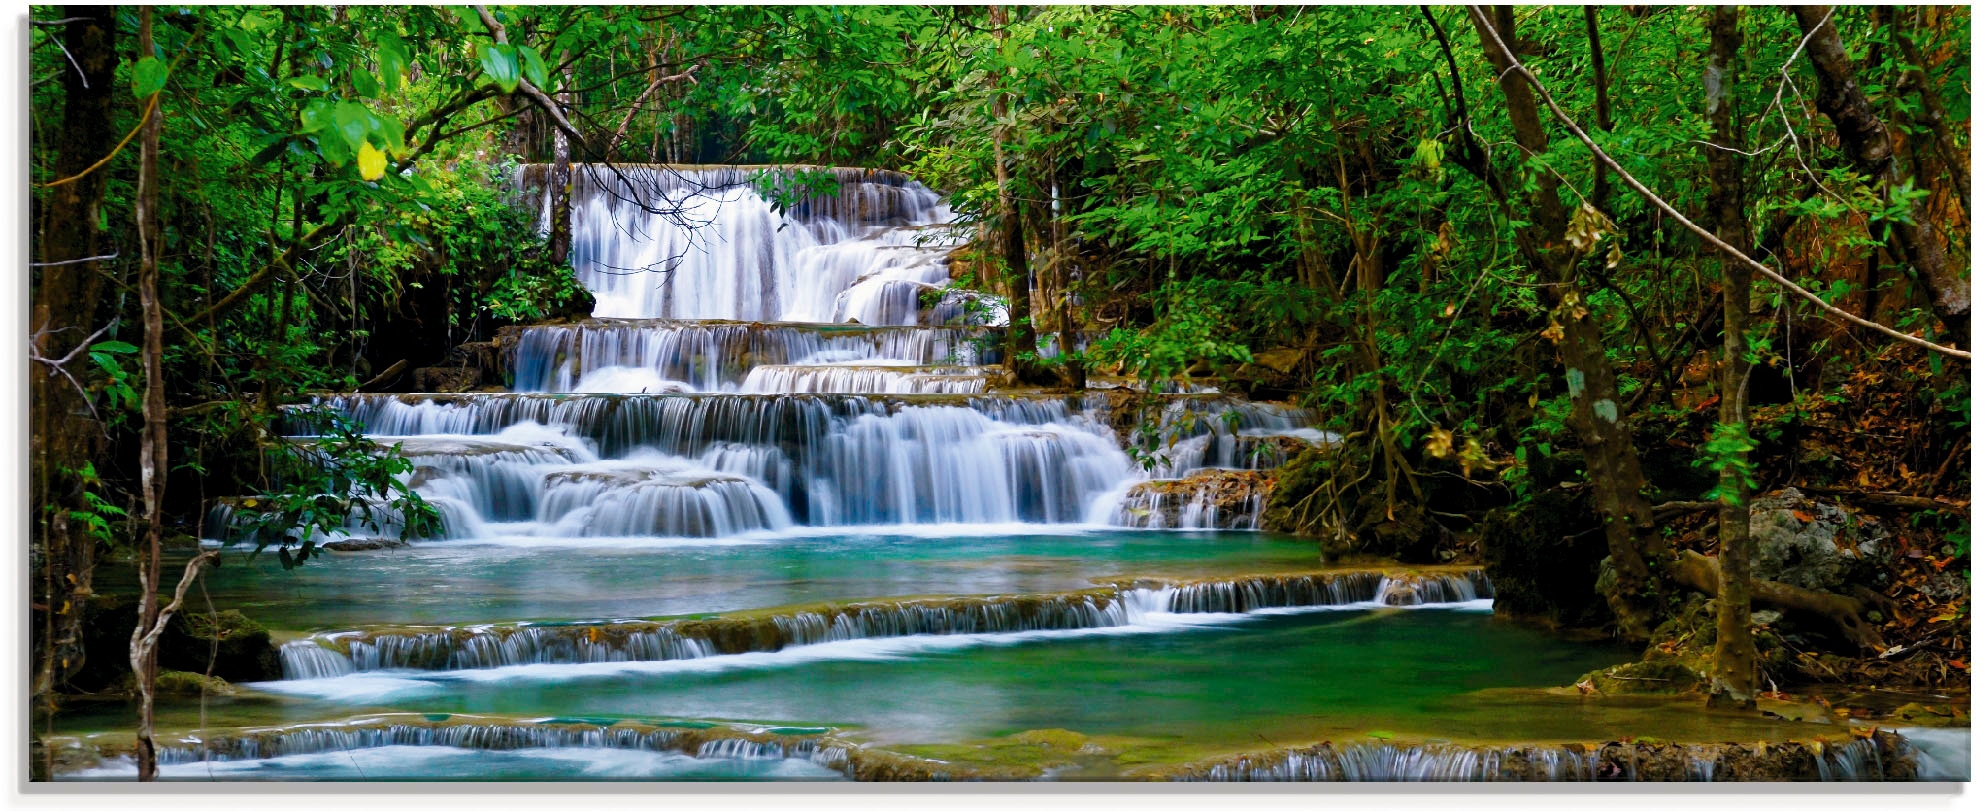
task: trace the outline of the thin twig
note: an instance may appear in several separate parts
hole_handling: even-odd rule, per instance
[[[30,262],[29,267],[49,267],[117,259],[119,253],[112,254],[51,262]]]

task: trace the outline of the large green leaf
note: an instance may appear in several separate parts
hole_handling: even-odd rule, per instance
[[[520,79],[520,69],[517,51],[514,46],[492,43],[485,43],[478,46],[478,58],[486,77],[507,93],[516,92]]]
[[[133,94],[135,98],[146,98],[162,90],[168,77],[169,67],[161,60],[153,56],[146,56],[137,62],[133,70]]]
[[[338,102],[334,114],[337,130],[351,150],[357,150],[364,141],[368,132],[374,128],[372,116],[362,103],[347,100]]]
[[[523,76],[538,88],[549,88],[548,72],[545,63],[535,49],[528,46],[522,46],[518,51],[521,58]]]
[[[412,62],[405,43],[398,35],[391,32],[383,32],[376,37],[378,49],[377,57],[382,88],[386,94],[397,93],[404,74]]]

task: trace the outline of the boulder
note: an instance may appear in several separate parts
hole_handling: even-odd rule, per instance
[[[1754,500],[1751,507],[1750,530],[1756,544],[1753,576],[1815,591],[1844,593],[1851,584],[1870,582],[1881,561],[1892,555],[1889,534],[1877,523],[1862,524],[1861,518],[1832,503],[1812,500],[1796,489],[1788,488]]]

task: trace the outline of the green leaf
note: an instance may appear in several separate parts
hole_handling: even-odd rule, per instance
[[[517,50],[521,57],[523,76],[536,86],[540,88],[549,88],[548,73],[545,63],[534,48],[527,46],[523,46]]]
[[[138,352],[140,348],[127,342],[113,340],[98,342],[90,347],[91,352],[103,352],[121,354],[129,354]]]
[[[133,71],[133,94],[135,98],[144,99],[162,90],[169,74],[169,67],[161,60],[153,56],[147,56],[137,61]]]
[[[362,69],[354,69],[351,74],[352,86],[357,95],[361,97],[378,97],[380,90],[379,82],[370,72]]]
[[[482,22],[474,8],[470,6],[454,6],[455,11],[462,22],[462,28],[471,33],[486,33],[488,29]]]
[[[323,158],[335,166],[341,166],[353,159],[355,152],[341,137],[326,137],[320,134],[317,138],[318,150]]]
[[[356,150],[365,140],[367,133],[373,129],[372,116],[362,103],[347,100],[338,102],[335,109],[334,116],[338,132],[351,150]]]
[[[486,76],[506,93],[512,93],[516,91],[520,79],[518,57],[515,47],[504,44],[484,43],[478,45],[478,58]]]
[[[298,89],[317,92],[324,92],[329,90],[329,84],[322,78],[315,75],[302,75],[289,79],[288,84]]]
[[[331,124],[333,105],[327,100],[319,98],[311,100],[299,113],[302,134],[315,134]]]
[[[390,94],[398,92],[403,76],[412,60],[403,41],[395,33],[387,32],[377,36],[378,53],[377,58],[382,86],[385,93]]]
[[[389,116],[375,118],[375,134],[383,141],[382,145],[396,157],[403,157],[406,150],[404,124],[397,119]]]

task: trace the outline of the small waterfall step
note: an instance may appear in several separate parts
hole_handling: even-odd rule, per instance
[[[1869,729],[1869,737],[1839,740],[1691,744],[1630,742],[1468,746],[1446,743],[1353,742],[1319,744],[1311,747],[1229,757],[1147,774],[1154,779],[1227,782],[1340,782],[1344,781],[1437,782],[1536,782],[1907,781],[1918,779],[1917,753],[1906,738],[1893,732]]]
[[[832,730],[818,727],[777,727],[685,720],[566,718],[520,719],[478,715],[389,713],[330,722],[159,735],[159,763],[164,767],[191,764],[265,761],[333,752],[346,753],[390,747],[427,747],[508,752],[567,749],[624,750],[678,754],[704,760],[802,760],[844,776],[853,774],[849,757],[860,750],[832,736]],[[69,751],[69,759],[87,762],[129,758],[129,746],[100,735],[87,739],[53,739],[50,746]]]
[[[911,325],[922,323],[922,298],[927,290],[949,281],[948,253],[968,236],[950,224],[956,218],[936,193],[900,174],[864,170],[769,167],[600,166],[580,164],[573,171],[571,263],[580,281],[594,293],[596,316]],[[789,208],[775,199],[778,191],[802,189],[806,176],[831,175],[838,194],[800,194]],[[549,194],[542,194],[541,221],[549,223]]]
[[[1437,571],[1404,572],[1371,570],[1314,572],[1203,580],[1133,579],[1079,592],[1013,595],[892,599],[763,610],[716,617],[504,624],[452,627],[396,627],[323,633],[285,644],[280,651],[286,679],[326,678],[378,670],[465,670],[521,665],[675,660],[779,650],[793,646],[922,635],[991,634],[1118,627],[1140,623],[1149,614],[1241,614],[1268,609],[1356,606],[1381,607],[1470,604],[1492,595],[1492,588],[1479,568],[1458,567]]]
[[[980,328],[873,327],[856,325],[596,319],[573,324],[516,328],[502,340],[513,343],[513,390],[523,392],[639,392],[635,384],[674,384],[692,392],[738,391],[755,367],[770,365],[806,366],[851,363],[979,366],[999,363],[998,335]]]

